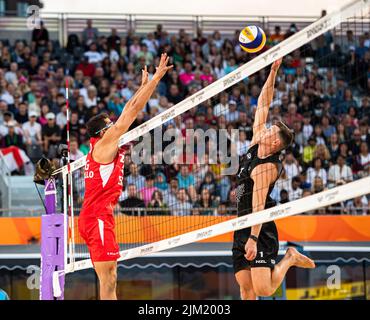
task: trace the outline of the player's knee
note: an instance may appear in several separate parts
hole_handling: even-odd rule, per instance
[[[242,286],[240,288],[241,299],[244,300],[254,300],[256,299],[256,295],[253,289],[254,288]]]
[[[117,272],[116,268],[109,268],[102,276],[101,274],[100,281],[101,285],[107,288],[112,290],[115,289],[117,280]]]
[[[259,296],[264,297],[271,296],[274,292],[271,287],[264,285],[258,285],[254,290],[256,295]]]

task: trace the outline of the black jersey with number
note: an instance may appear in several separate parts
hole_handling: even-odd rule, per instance
[[[253,169],[257,166],[261,164],[269,163],[273,163],[277,165],[278,172],[280,175],[281,167],[280,152],[263,159],[258,158],[258,143],[249,148],[248,152],[241,158],[239,169],[237,175],[237,188],[236,192],[237,202],[237,208],[238,216],[242,216],[253,212],[252,205],[252,199],[254,182],[251,176]],[[273,206],[277,203],[269,196],[272,191],[275,183],[270,185],[265,204],[265,209]]]
[[[247,261],[244,256],[245,252],[244,247],[251,233],[251,227],[239,230],[234,232],[233,256],[235,272],[250,267],[260,267],[267,266],[273,268],[278,251],[279,246],[277,229],[274,220],[263,224],[257,241],[258,253],[264,257],[253,261]],[[258,143],[249,148],[248,152],[241,158],[239,168],[237,175],[237,182],[238,186],[236,191],[238,216],[242,216],[253,212],[252,202],[254,182],[250,175],[256,166],[266,163],[273,163],[277,165],[278,175],[280,175],[282,165],[280,158],[280,152],[263,159],[258,158]],[[265,209],[275,206],[276,202],[271,198],[270,194],[274,186],[275,182],[270,186],[265,203]]]

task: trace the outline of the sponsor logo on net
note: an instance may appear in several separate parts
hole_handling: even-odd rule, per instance
[[[162,123],[168,121],[166,120],[172,119],[175,115],[175,109],[173,109],[168,112],[164,113],[161,117],[161,121]]]
[[[199,102],[203,99],[203,96],[205,91],[204,89],[202,90],[194,95],[195,96],[191,98],[191,101],[192,103]]]
[[[177,237],[172,239],[170,239],[167,241],[169,246],[175,245],[181,240],[181,236]]]
[[[331,25],[331,21],[332,20],[328,19],[321,22],[321,23],[316,26],[314,26],[311,28],[307,30],[307,39],[309,39],[313,37],[322,30],[330,27]]]
[[[274,60],[278,54],[281,48],[281,46],[279,45],[277,45],[272,48],[274,49],[271,49],[270,53],[263,57],[264,60],[266,61],[270,59],[270,60]]]
[[[338,189],[324,195],[322,195],[317,198],[319,203],[321,203],[323,201],[331,201],[335,199],[339,193]]]
[[[198,232],[196,235],[196,239],[200,239],[208,237],[212,235],[213,231],[214,230],[210,230],[206,231]]]
[[[291,211],[292,208],[290,207],[285,207],[287,208],[282,208],[277,210],[273,210],[270,214],[270,218],[274,218],[287,214]]]
[[[233,228],[237,227],[241,227],[245,226],[248,220],[248,217],[244,217],[240,219],[240,220],[232,222],[232,226]]]
[[[153,252],[156,247],[155,245],[151,245],[140,249],[140,254],[147,254]]]
[[[223,80],[223,84],[224,88],[228,86],[234,82],[235,81],[240,80],[242,76],[241,71],[238,72],[233,75],[226,77],[224,81]]]

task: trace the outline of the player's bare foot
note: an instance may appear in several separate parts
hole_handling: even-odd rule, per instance
[[[298,252],[295,248],[291,247],[290,246],[287,250],[287,255],[291,257],[293,260],[293,265],[302,268],[315,268],[315,264],[314,261],[302,254]]]

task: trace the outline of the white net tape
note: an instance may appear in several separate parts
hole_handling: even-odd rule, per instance
[[[274,61],[288,54],[328,31],[347,19],[358,13],[363,14],[369,10],[369,0],[362,0],[352,2],[340,9],[320,19],[269,50],[193,95],[127,133],[121,137],[119,144],[123,145],[136,139],[168,121],[209,99],[270,64]],[[370,176],[357,181],[307,197],[242,217],[229,220],[224,222],[169,238],[127,250],[121,251],[121,256],[119,260],[126,260],[202,240],[226,233],[274,220],[283,218],[326,206],[370,193]],[[75,261],[73,253],[73,235],[69,244],[68,258],[70,262],[66,267],[66,273],[93,267],[90,259]],[[70,167],[71,172],[77,170],[85,165],[86,157],[72,163]],[[67,194],[65,185],[64,190],[64,211],[67,212]],[[68,171],[67,165],[61,169],[65,182]],[[69,220],[73,231],[73,207],[72,216]],[[67,234],[65,240],[67,245]],[[67,253],[65,259],[67,260]]]

